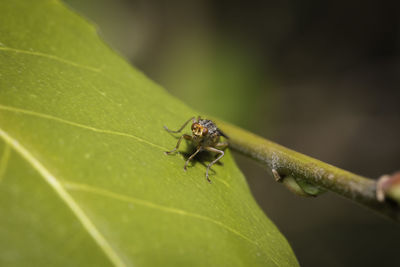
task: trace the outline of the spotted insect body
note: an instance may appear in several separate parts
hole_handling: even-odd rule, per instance
[[[198,123],[202,126],[207,128],[210,135],[217,134],[219,133],[217,126],[210,120],[202,119],[200,119]]]
[[[206,150],[212,152],[219,153],[219,156],[207,166],[206,173],[206,179],[211,182],[208,174],[210,167],[224,156],[223,149],[227,147],[228,143],[226,142],[220,142],[220,137],[223,136],[227,138],[227,136],[220,131],[216,125],[210,120],[198,118],[193,117],[184,123],[180,129],[176,131],[169,130],[165,125],[164,127],[168,132],[175,133],[181,132],[184,127],[192,120],[191,131],[192,129],[192,135],[183,134],[179,139],[176,146],[173,150],[166,152],[166,154],[170,154],[174,152],[178,149],[182,139],[190,140],[194,143],[196,147],[196,151],[189,157],[184,166],[184,170],[186,170],[188,164],[193,157],[200,152]]]

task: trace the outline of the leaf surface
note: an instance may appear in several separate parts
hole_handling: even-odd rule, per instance
[[[216,164],[211,173],[212,184],[205,180],[205,166],[213,156],[207,154],[195,160],[186,173],[182,169],[185,159],[182,155],[168,156],[162,153],[175,147],[177,137],[166,132],[162,125],[177,128],[189,118],[197,114],[122,59],[99,39],[95,28],[57,1],[5,1],[0,1],[0,265],[41,266],[189,266],[297,266],[297,261],[288,243],[273,224],[262,212],[252,197],[245,180],[228,150],[220,165]],[[190,146],[183,144],[181,151],[190,153]]]

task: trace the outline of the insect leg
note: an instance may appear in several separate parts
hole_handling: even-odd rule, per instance
[[[178,149],[183,138],[185,138],[187,140],[192,140],[192,137],[190,135],[184,134],[179,138],[179,139],[177,143],[175,148],[174,149],[170,151],[166,151],[165,154],[170,154],[174,152]]]
[[[181,132],[184,127],[191,121],[194,123],[196,121],[195,118],[196,117],[193,117],[191,118],[184,123],[181,127],[181,128],[175,131],[168,129],[165,125],[164,128],[165,130],[171,133],[177,133]]]
[[[219,142],[214,146],[220,148],[222,150],[224,150],[227,146],[228,148],[228,142]]]
[[[184,168],[185,172],[187,167],[187,166],[191,159],[193,159],[193,157],[201,151],[201,147],[199,146],[195,152],[191,155],[185,163]]]
[[[210,167],[214,164],[224,156],[224,152],[221,150],[211,147],[205,147],[205,149],[211,152],[215,152],[221,154],[216,159],[209,164],[208,165],[206,171],[206,178],[210,183],[211,181],[208,174]]]

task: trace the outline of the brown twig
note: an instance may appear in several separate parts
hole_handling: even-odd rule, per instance
[[[282,177],[289,176],[316,186],[336,193],[342,196],[372,209],[381,214],[400,222],[400,208],[398,203],[387,198],[381,201],[377,200],[377,183],[375,180],[366,178],[341,169],[284,147],[225,122],[216,120],[219,127],[228,134],[230,148],[250,157],[267,166]]]

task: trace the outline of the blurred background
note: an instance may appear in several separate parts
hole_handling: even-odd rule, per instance
[[[400,5],[393,1],[298,1],[294,0],[272,1],[223,1],[65,0],[68,5],[98,25],[102,37],[116,50],[147,75],[190,106],[200,111],[224,119],[295,150],[350,171],[373,178],[400,170]],[[273,220],[290,242],[302,266],[398,266],[400,227],[394,223],[331,193],[312,199],[297,197],[275,182],[268,171],[240,155],[235,155],[238,163],[245,174],[257,201],[268,216]]]

